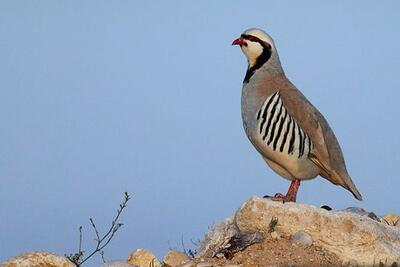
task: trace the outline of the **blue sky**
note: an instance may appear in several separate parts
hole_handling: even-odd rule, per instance
[[[93,217],[102,231],[106,229],[125,190],[133,197],[121,219],[125,224],[105,252],[106,259],[126,258],[133,249],[142,247],[152,249],[159,257],[170,248],[181,249],[181,240],[189,247],[206,232],[209,226],[234,213],[241,203],[253,195],[263,195],[286,191],[289,183],[272,172],[250,144],[243,131],[240,113],[241,82],[246,71],[246,61],[240,50],[229,44],[248,27],[259,27],[271,34],[275,41],[284,68],[288,77],[328,119],[343,149],[349,171],[365,200],[359,203],[347,191],[320,178],[303,183],[299,190],[298,201],[315,205],[327,204],[337,209],[358,205],[377,213],[400,212],[397,196],[400,185],[397,170],[400,160],[398,105],[400,82],[400,31],[399,2],[389,0],[379,4],[375,1],[298,2],[290,1],[190,1],[5,1],[0,1],[0,230],[0,262],[22,252],[36,250],[52,251],[61,254],[75,251],[78,243],[78,226],[84,226],[84,249],[91,250],[94,236],[88,218]],[[87,265],[96,267],[101,260],[97,257]]]

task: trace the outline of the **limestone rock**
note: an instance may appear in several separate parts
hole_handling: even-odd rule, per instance
[[[213,251],[212,257],[217,257],[222,254],[225,258],[230,259],[238,252],[243,250],[249,246],[253,244],[262,242],[264,239],[264,235],[260,232],[255,232],[251,233],[241,233],[237,234],[232,237],[226,242],[224,243]]]
[[[183,264],[178,267],[195,267],[196,263],[192,261],[190,261],[188,262]]]
[[[374,213],[373,212],[369,212],[364,209],[360,207],[349,207],[347,208],[342,210],[342,211],[355,213],[359,215],[366,216],[370,217],[370,218],[379,222],[381,222],[380,218]]]
[[[30,253],[25,253],[17,256],[12,259],[1,264],[2,267],[39,267],[43,266],[52,267],[74,267],[75,265],[66,258],[52,253],[44,252],[28,252]]]
[[[135,265],[130,264],[125,260],[118,260],[114,261],[109,261],[102,264],[101,267],[135,267]]]
[[[313,240],[311,236],[306,232],[301,230],[295,233],[291,236],[290,241],[295,244],[306,245],[304,246],[309,246],[313,244]]]
[[[144,249],[137,249],[137,250],[131,253],[129,258],[128,261],[129,264],[135,265],[139,267],[161,267],[161,263],[159,261],[154,255],[153,253],[148,250]]]
[[[211,267],[215,266],[211,263],[207,262],[203,262],[199,263],[195,266],[198,267]]]
[[[235,224],[240,232],[250,232],[259,231],[267,233],[270,221],[274,217],[278,217],[278,223],[275,229],[280,232],[286,235],[292,235],[301,230],[305,231],[314,239],[314,244],[323,248],[335,254],[342,260],[348,262],[354,260],[360,264],[369,265],[379,262],[386,262],[390,264],[393,262],[400,261],[400,229],[396,227],[390,226],[373,220],[369,217],[342,211],[334,212],[319,208],[310,205],[297,203],[287,203],[275,202],[270,200],[253,197],[242,205],[236,213],[234,220]]]
[[[196,257],[208,256],[211,257],[215,252],[212,250],[218,249],[228,242],[234,236],[239,233],[237,227],[235,226],[233,217],[229,217],[220,223],[213,226],[203,238],[200,242],[197,251]]]
[[[182,252],[178,251],[171,250],[166,253],[164,257],[163,262],[165,265],[173,267],[178,266],[188,261],[189,261],[189,259],[187,255]]]

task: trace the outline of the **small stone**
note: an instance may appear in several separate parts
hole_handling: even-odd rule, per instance
[[[150,267],[148,266],[155,267],[161,267],[161,263],[159,261],[154,255],[153,253],[148,250],[144,249],[137,249],[137,250],[131,253],[129,258],[128,261],[129,264],[135,265],[139,267]]]
[[[213,267],[213,264],[208,262],[200,262],[202,263],[198,263],[197,266],[198,267]]]
[[[101,267],[134,267],[134,265],[130,264],[125,260],[118,260],[114,261],[109,261],[102,264]]]
[[[331,211],[333,209],[329,206],[324,204],[319,207],[328,211]]]
[[[75,265],[66,258],[52,253],[44,252],[28,252],[30,253],[25,253],[17,256],[12,259],[1,264],[2,267],[20,267],[41,266],[46,266],[69,267],[75,267]]]
[[[274,239],[278,239],[278,240],[282,238],[282,234],[279,232],[275,231],[271,233],[270,236]]]
[[[357,267],[359,266],[357,261],[355,260],[349,260],[351,261],[344,262],[343,265],[347,267]]]
[[[295,244],[299,244],[307,246],[309,246],[313,244],[313,242],[312,238],[307,232],[300,230],[291,236],[290,241]]]
[[[225,255],[222,253],[218,253],[214,256],[217,258],[225,258]]]
[[[349,207],[341,211],[349,212],[357,214],[361,216],[366,216],[376,221],[381,222],[380,219],[375,213],[366,211],[366,210],[360,207]]]
[[[196,264],[192,261],[185,263],[179,266],[180,267],[194,267],[195,265]]]
[[[189,261],[189,259],[187,255],[182,252],[178,251],[170,250],[165,255],[163,261],[166,265],[173,267],[180,265],[188,261]]]

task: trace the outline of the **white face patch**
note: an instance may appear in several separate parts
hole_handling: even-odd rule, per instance
[[[249,66],[252,67],[255,63],[258,57],[262,54],[263,50],[263,48],[259,42],[252,41],[245,39],[247,46],[242,44],[241,48],[248,60]],[[263,31],[259,29],[252,28],[247,30],[242,34],[245,35],[250,35],[256,37],[261,40],[267,43],[271,46],[271,49],[273,52],[274,48],[274,43],[272,39],[268,34]]]
[[[247,57],[249,66],[252,67],[255,63],[258,57],[262,54],[263,50],[263,48],[258,42],[248,41],[250,40],[245,40],[245,41],[247,45],[242,45],[241,48],[246,57]]]

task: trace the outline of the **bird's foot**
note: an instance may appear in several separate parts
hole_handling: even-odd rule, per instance
[[[282,201],[283,203],[288,202],[296,202],[296,198],[298,189],[300,185],[300,180],[298,179],[296,179],[292,181],[288,191],[286,195],[284,195],[280,193],[276,193],[273,197],[267,195],[263,197],[266,198],[270,199],[274,201]]]
[[[294,196],[290,194],[284,195],[280,193],[277,193],[273,196],[266,195],[263,197],[271,200],[274,201],[284,202],[282,203],[289,202],[296,202],[296,198],[295,194]]]

